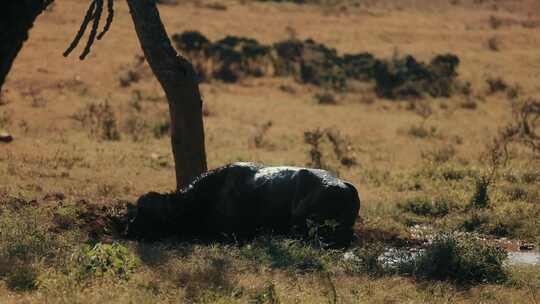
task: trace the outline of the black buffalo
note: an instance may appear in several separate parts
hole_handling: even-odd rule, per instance
[[[128,236],[150,240],[172,236],[181,237],[232,235],[238,238],[251,237],[263,231],[281,234],[299,233],[303,236],[324,231],[321,235],[327,242],[337,245],[347,245],[353,237],[353,226],[358,215],[360,203],[357,191],[353,185],[337,178],[324,170],[289,167],[269,167],[251,163],[234,163],[202,174],[185,189],[169,194],[149,193],[138,198],[136,215],[128,227]]]

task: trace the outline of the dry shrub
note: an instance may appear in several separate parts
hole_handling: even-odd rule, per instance
[[[500,18],[492,15],[489,19],[489,24],[492,29],[497,29],[504,25],[504,21]]]
[[[13,112],[9,110],[3,110],[5,111],[0,111],[0,128],[5,128],[11,125],[12,124],[12,120]]]
[[[456,152],[455,148],[451,145],[447,145],[432,151],[426,152],[422,152],[422,154],[421,154],[423,158],[428,160],[433,163],[440,164],[441,164],[445,163],[449,161],[455,156]]]
[[[336,171],[331,168],[327,161],[323,160],[323,156],[322,145],[325,138],[329,141],[335,155],[340,164],[346,167],[356,166],[357,162],[352,152],[352,146],[349,140],[340,133],[339,130],[331,128],[325,129],[316,128],[316,129],[304,132],[304,142],[310,146],[309,156],[311,161],[307,165],[311,167],[325,169],[332,171]]]
[[[501,39],[496,36],[492,36],[492,37],[488,39],[487,43],[488,47],[491,51],[500,51],[501,47]]]
[[[462,101],[459,105],[461,108],[469,110],[473,110],[477,109],[478,105],[476,101],[475,100],[471,98],[467,98],[466,100]]]
[[[134,83],[136,83],[146,76],[147,73],[145,65],[145,57],[138,55],[135,59],[135,63],[130,67],[129,67],[123,72],[121,74],[119,78],[119,82],[121,87],[128,87]]]
[[[540,101],[533,99],[529,99],[515,106],[514,113],[514,120],[499,132],[499,136],[494,141],[494,145],[503,146],[498,149],[507,152],[507,145],[513,142],[522,144],[528,147],[536,154],[540,154],[540,135],[538,134],[540,127]]]
[[[148,128],[149,128],[146,122],[140,117],[135,115],[130,115],[127,119],[124,124],[124,131],[131,136],[132,140],[136,142],[139,142],[143,140],[147,137]]]
[[[485,164],[488,168],[488,172],[476,180],[475,194],[471,200],[471,207],[486,207],[489,202],[489,194],[488,196],[489,187],[497,176],[499,170],[507,164],[509,157],[508,149],[510,145],[514,143],[523,145],[529,148],[536,157],[540,156],[540,137],[537,132],[540,127],[540,102],[533,99],[529,99],[516,106],[514,110],[514,120],[500,130],[498,134],[487,147],[485,152],[481,156],[481,162]]]
[[[120,133],[118,129],[118,122],[114,111],[107,100],[102,103],[91,103],[72,116],[73,118],[80,122],[83,126],[83,127],[88,129],[91,135],[103,140],[111,140],[113,141],[120,140]]]
[[[271,143],[269,143],[265,137],[270,128],[273,126],[273,122],[269,120],[269,121],[266,122],[258,126],[256,132],[254,136],[251,140],[250,142],[250,146],[257,148],[265,148],[272,149],[276,147]]]
[[[318,128],[313,130],[304,132],[304,140],[310,147],[309,154],[311,161],[307,166],[317,168],[322,168],[327,167],[323,163],[322,157],[323,155],[320,146],[321,141],[324,135],[324,131]]]
[[[327,92],[323,93],[318,93],[314,95],[314,98],[318,105],[333,105],[337,104],[337,100],[334,94]]]
[[[334,152],[337,158],[343,166],[349,167],[353,166],[357,164],[356,158],[352,154],[352,148],[350,140],[345,137],[336,129],[327,129],[326,134],[330,142],[332,143]]]
[[[502,78],[498,77],[496,78],[489,78],[485,81],[488,85],[488,95],[492,95],[497,93],[500,92],[504,92],[510,87]]]

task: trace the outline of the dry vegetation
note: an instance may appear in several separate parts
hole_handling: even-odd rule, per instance
[[[277,164],[322,166],[357,185],[363,202],[358,227],[359,240],[348,252],[318,249],[316,228],[311,244],[266,235],[244,246],[232,243],[177,243],[141,244],[119,238],[127,203],[148,191],[171,191],[174,186],[174,168],[168,136],[167,102],[141,57],[126,6],[119,2],[117,18],[109,35],[98,44],[85,62],[60,56],[76,29],[88,2],[84,0],[62,0],[39,18],[9,77],[0,104],[0,135],[7,130],[14,140],[0,143],[0,303],[202,303],[537,303],[540,299],[539,266],[515,267],[500,265],[505,253],[486,244],[486,239],[509,249],[527,243],[540,245],[540,165],[534,105],[540,100],[540,39],[540,3],[532,0],[511,1],[465,0],[443,1],[301,1],[307,4],[279,3],[273,1],[197,0],[159,8],[170,35],[196,29],[214,42],[228,35],[252,38],[266,45],[293,38],[314,40],[336,50],[338,55],[367,52],[386,61],[410,54],[426,64],[438,54],[454,54],[460,58],[457,78],[466,88],[448,98],[426,96],[393,100],[378,97],[375,81],[353,82],[345,92],[298,82],[291,77],[245,77],[232,84],[213,80],[202,83],[209,168],[240,160]],[[388,246],[416,246],[435,240],[417,264],[388,269],[376,259]],[[438,263],[451,257],[453,262],[445,266]]]

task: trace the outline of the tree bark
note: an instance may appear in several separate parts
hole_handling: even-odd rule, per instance
[[[199,90],[198,82],[195,70],[190,62],[178,54],[172,46],[169,38],[163,25],[156,5],[155,0],[127,0],[138,38],[145,56],[152,70],[165,92],[169,105],[171,124],[171,141],[175,164],[177,187],[179,189],[187,185],[196,177],[207,170],[204,135],[202,108],[202,101]]]
[[[53,0],[3,0],[0,8],[0,92],[7,76],[17,55],[21,49],[24,43],[28,38],[28,34],[35,20],[38,16]]]

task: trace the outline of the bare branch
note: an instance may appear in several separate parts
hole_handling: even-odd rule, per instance
[[[78,31],[75,37],[68,48],[67,48],[63,54],[64,57],[66,57],[76,48],[84,34],[88,25],[94,16],[94,13],[96,9],[96,1],[92,1],[92,2],[87,10],[86,14]]]
[[[113,1],[115,0],[108,0],[108,14],[107,18],[106,23],[102,31],[97,37],[98,40],[101,40],[103,38],[104,34],[108,32],[113,21],[114,15],[114,5],[113,7],[114,2]]]
[[[94,42],[96,37],[100,21],[101,16],[103,9],[103,0],[95,0],[96,5],[96,9],[94,14],[93,25],[90,32],[87,43],[82,53],[79,58],[81,59],[79,60],[84,60],[89,53]]]

